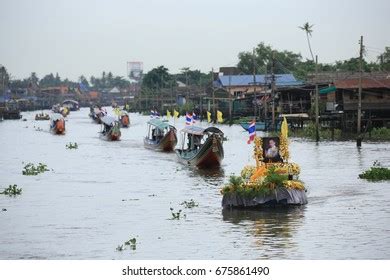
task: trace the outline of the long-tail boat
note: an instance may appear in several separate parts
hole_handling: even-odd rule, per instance
[[[100,107],[96,106],[92,107],[90,107],[90,111],[89,115],[92,119],[94,121],[99,124],[101,124],[101,118],[106,115],[106,112],[101,109]]]
[[[126,128],[130,126],[130,118],[126,111],[121,110],[119,113],[119,116],[118,116],[120,123],[122,127]]]
[[[55,134],[64,134],[65,132],[65,121],[64,116],[58,113],[55,113],[51,115],[50,122],[50,131]]]
[[[119,140],[121,136],[120,125],[118,121],[114,117],[108,116],[104,116],[101,118],[101,122],[103,126],[103,128],[101,132],[100,131],[100,136],[106,140],[111,141],[117,141]]]
[[[288,127],[286,119],[284,119],[281,126],[281,131],[279,137],[262,137],[254,136],[254,157],[256,162],[256,166],[245,166],[241,172],[240,176],[231,176],[229,182],[222,188],[221,193],[223,194],[222,205],[225,208],[256,208],[276,206],[302,205],[307,203],[306,190],[303,182],[298,179],[300,168],[298,164],[289,161],[288,136]]]
[[[195,126],[188,126],[181,130],[182,136],[182,145],[181,149],[176,149],[176,153],[180,161],[200,168],[215,167],[220,166],[221,162],[224,157],[223,142],[223,132],[219,129],[215,127],[203,128]]]
[[[162,121],[158,119],[152,119],[147,123],[148,129],[147,135],[144,139],[144,146],[147,148],[156,150],[161,151],[167,151],[165,152],[173,151],[177,143],[176,129],[174,126],[170,125],[166,122]]]

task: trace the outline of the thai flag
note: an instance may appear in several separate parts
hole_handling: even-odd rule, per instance
[[[195,124],[198,119],[198,116],[194,113],[196,112],[193,112],[192,117],[192,123]]]
[[[150,118],[154,118],[158,119],[160,117],[159,113],[155,110],[151,110],[150,114]]]
[[[248,128],[249,136],[249,140],[246,142],[249,144],[253,141],[254,141],[255,136],[256,134],[256,130],[255,126],[256,122],[253,120],[250,124]]]
[[[193,118],[192,120],[192,115],[188,113],[186,113],[186,125],[188,126],[192,124]]]

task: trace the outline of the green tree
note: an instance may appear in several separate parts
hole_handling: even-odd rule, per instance
[[[88,81],[84,75],[81,75],[78,80],[79,82],[80,83],[81,83],[88,87],[90,86]]]
[[[38,85],[39,79],[36,74],[36,72],[32,72],[30,76],[30,87],[37,87]]]
[[[315,61],[314,56],[312,51],[310,42],[310,38],[312,35],[313,29],[311,28],[315,25],[310,25],[307,21],[303,26],[299,27],[301,30],[305,31],[309,48],[311,55],[313,61]]]
[[[142,82],[142,86],[149,89],[166,88],[170,87],[172,79],[174,81],[174,77],[170,74],[169,73],[167,68],[163,66],[159,66],[155,68],[154,68],[144,75]]]
[[[255,70],[257,74],[263,74],[271,72],[273,57],[274,59],[274,73],[278,74],[287,73],[294,73],[302,62],[302,58],[300,54],[295,53],[286,50],[282,51],[275,50],[272,47],[261,42],[256,46],[255,50],[255,54],[254,58],[252,52],[240,52],[238,56],[239,60],[237,67],[245,74],[253,74],[253,59],[255,63]]]
[[[1,89],[0,93],[2,93],[8,85],[10,80],[10,77],[8,73],[6,68],[2,65],[0,63],[0,89]]]
[[[53,74],[51,72],[50,74],[46,75],[41,79],[40,79],[39,83],[40,87],[51,87],[56,86],[56,80]]]
[[[382,71],[390,71],[390,47],[385,47],[385,52],[378,56],[378,58],[380,62],[380,66]]]

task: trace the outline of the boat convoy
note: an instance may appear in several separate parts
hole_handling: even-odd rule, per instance
[[[280,135],[272,137],[260,137],[256,136],[257,125],[262,129],[262,125],[254,121],[240,125],[249,132],[248,144],[254,142],[254,158],[256,162],[256,166],[245,166],[241,172],[240,176],[231,176],[228,183],[221,189],[222,199],[222,207],[227,208],[256,208],[307,204],[306,189],[302,181],[298,179],[300,168],[297,164],[290,161],[288,145],[288,126],[285,118],[277,126],[280,130]],[[166,120],[161,120],[156,111],[152,111],[151,119],[146,124],[146,134],[143,140],[144,147],[151,150],[162,152],[175,152],[179,162],[201,169],[217,168],[221,166],[224,155],[223,143],[225,138],[223,133],[219,128],[212,126],[206,128],[194,125],[196,119],[192,119],[191,114],[186,113],[186,126],[180,130],[180,140],[178,142],[177,129]],[[101,124],[101,129],[98,137],[107,141],[118,141],[121,137],[121,128],[130,128],[130,118],[127,112],[116,107],[113,111],[115,116],[109,116],[104,108],[94,105],[90,110],[89,117],[96,123]],[[53,113],[50,117],[50,131],[54,134],[60,135],[65,134],[65,118],[72,109],[57,105],[52,108]],[[50,116],[42,112],[35,116],[35,120],[46,120]],[[76,104],[73,109],[77,108]],[[75,103],[67,101],[71,104]]]

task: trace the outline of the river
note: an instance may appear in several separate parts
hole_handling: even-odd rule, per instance
[[[220,189],[231,174],[240,172],[243,166],[253,162],[252,153],[253,146],[245,143],[249,135],[239,126],[219,126],[228,139],[224,144],[225,156],[221,169],[212,171],[199,171],[179,163],[174,153],[154,152],[143,147],[143,137],[146,133],[146,123],[149,117],[130,113],[131,127],[123,129],[121,141],[108,143],[97,136],[101,126],[92,122],[88,116],[89,108],[84,108],[76,112],[71,112],[66,121],[66,136],[57,136],[49,133],[49,121],[34,121],[35,112],[24,112],[22,117],[28,120],[7,120],[0,122],[0,189],[16,184],[23,189],[22,194],[15,197],[0,195],[0,211],[0,259],[390,259],[390,184],[386,182],[373,183],[358,179],[358,174],[367,169],[377,160],[386,166],[390,165],[390,143],[364,143],[360,151],[354,142],[322,142],[318,144],[300,139],[291,139],[290,151],[292,160],[301,166],[300,178],[307,186],[309,203],[305,206],[285,210],[241,211],[222,210]],[[48,164],[50,171],[34,176],[22,176],[22,168],[27,162]],[[117,251],[117,246],[135,236],[136,248]],[[179,220],[171,220],[171,209],[183,211]],[[199,207],[185,208],[181,203],[193,199]],[[80,148],[70,151],[65,147],[68,142],[77,142]],[[182,117],[175,124],[178,130],[185,125]]]

